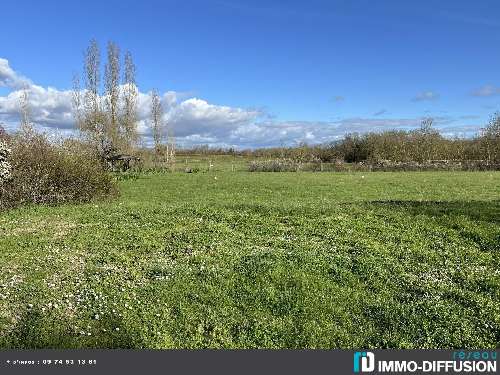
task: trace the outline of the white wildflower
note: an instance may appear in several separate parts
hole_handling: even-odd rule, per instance
[[[9,162],[7,160],[11,153],[11,149],[8,147],[6,143],[0,140],[0,184],[7,181],[11,179],[11,166]]]

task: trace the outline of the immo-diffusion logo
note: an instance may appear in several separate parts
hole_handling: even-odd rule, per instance
[[[432,358],[424,359],[408,360],[397,358],[402,353],[392,353],[395,359],[380,359],[376,360],[374,353],[366,351],[359,351],[354,353],[353,362],[353,373],[371,373],[376,372],[377,374],[384,373],[453,373],[497,373],[497,351],[456,351],[452,353],[443,353],[447,358],[437,360]]]
[[[362,372],[370,372],[374,371],[375,367],[375,357],[373,353],[371,352],[355,352],[354,355],[353,370],[355,373]]]

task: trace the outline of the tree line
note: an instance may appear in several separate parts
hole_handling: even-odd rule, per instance
[[[288,159],[299,162],[321,162],[330,163],[339,162],[356,163],[363,162],[374,163],[382,161],[426,163],[432,161],[478,161],[488,164],[500,164],[500,113],[495,113],[487,124],[478,134],[471,138],[446,138],[435,129],[433,118],[423,119],[420,128],[412,130],[390,130],[382,132],[354,133],[347,134],[341,139],[330,143],[315,145],[309,145],[305,143],[289,147],[276,147],[239,150],[232,148],[211,148],[207,146],[197,146],[190,149],[178,150],[183,154],[221,154],[273,159]]]

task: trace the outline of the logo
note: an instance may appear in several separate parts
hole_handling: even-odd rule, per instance
[[[355,352],[354,355],[353,366],[353,370],[355,373],[364,372],[373,372],[375,369],[375,355],[371,352]]]

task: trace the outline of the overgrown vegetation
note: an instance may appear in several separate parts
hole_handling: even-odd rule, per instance
[[[417,171],[462,170],[467,171],[500,170],[500,113],[496,113],[492,118],[481,134],[471,139],[449,139],[442,136],[438,131],[434,129],[432,119],[423,120],[420,129],[407,131],[387,131],[379,133],[349,134],[341,140],[327,145],[308,146],[304,144],[297,147],[287,148],[261,149],[242,153],[261,159],[253,161],[249,164],[249,171],[283,172],[304,170],[315,171],[343,171],[348,170],[371,171]],[[235,150],[228,150],[229,155]]]
[[[254,160],[249,163],[249,171],[252,172],[294,172],[300,170],[300,164],[292,160],[286,159],[279,159],[275,160]]]
[[[407,172],[430,171],[483,171],[500,170],[500,164],[490,164],[480,160],[476,161],[472,160],[458,161],[439,160],[435,161],[419,162],[410,161],[406,162],[393,162],[389,160],[371,161],[365,161],[357,163],[350,163],[339,161],[332,163],[325,163],[320,160],[318,161],[301,162],[288,159],[275,159],[267,160],[263,158],[249,161],[247,170],[251,172],[353,172],[357,171],[362,172],[391,171],[391,172],[402,171]]]
[[[430,123],[424,121],[421,129],[409,131],[390,131],[379,133],[370,133],[361,135],[355,134],[347,135],[343,140],[323,148],[318,157],[323,160],[342,159],[347,162],[375,161],[386,160],[397,162],[412,162],[425,163],[432,160],[463,161],[481,161],[485,164],[500,164],[500,133],[496,128],[500,122],[500,115],[496,114],[486,128],[483,133],[471,139],[450,139],[444,137],[431,127]]]
[[[7,163],[10,168],[9,178],[4,178],[0,186],[0,208],[6,208],[28,203],[43,204],[53,204],[71,202],[86,202],[116,194],[117,191],[112,177],[105,169],[95,151],[86,144],[74,140],[52,141],[44,134],[37,133],[31,130],[18,133],[9,138],[9,153],[2,153],[7,158],[3,163],[0,150],[0,165]],[[0,148],[6,143],[0,141]]]
[[[404,131],[392,130],[378,133],[348,134],[341,140],[323,145],[311,145],[303,144],[293,147],[282,147],[251,150],[242,150],[214,148],[203,146],[178,151],[179,156],[192,154],[208,156],[213,155],[243,156],[250,159],[256,159],[257,165],[264,159],[269,164],[281,162],[282,164],[297,163],[305,163],[314,164],[325,163],[338,164],[331,170],[342,170],[339,164],[344,163],[362,163],[389,169],[391,163],[395,166],[394,170],[420,170],[447,169],[442,166],[448,165],[450,170],[473,170],[500,169],[500,113],[496,113],[484,129],[473,138],[447,138],[441,135],[434,127],[431,119],[425,119],[419,129]],[[407,167],[401,169],[402,164]],[[257,168],[250,166],[251,170]],[[346,165],[344,169],[350,169]]]

